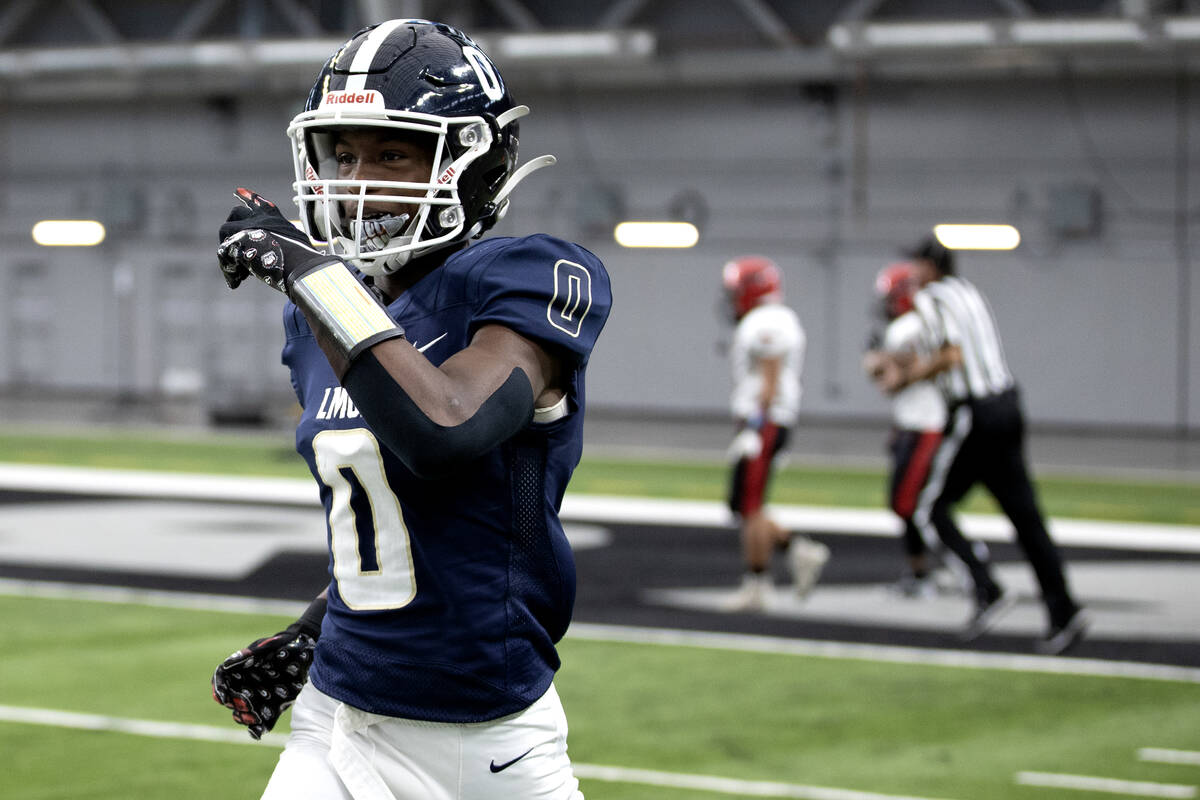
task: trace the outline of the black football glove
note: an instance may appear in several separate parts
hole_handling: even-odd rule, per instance
[[[321,598],[314,602],[299,620],[280,633],[254,641],[247,647],[232,654],[217,667],[212,678],[213,700],[232,710],[234,721],[247,727],[251,737],[257,740],[273,729],[283,711],[292,705],[306,682],[325,609],[325,600]]]
[[[219,231],[221,243],[217,250],[218,263],[229,288],[236,288],[249,276],[257,277],[269,286],[286,293],[293,279],[320,265],[336,261],[336,257],[318,251],[307,243],[305,235],[284,217],[275,204],[250,190],[239,187],[235,193],[242,204],[234,207]]]

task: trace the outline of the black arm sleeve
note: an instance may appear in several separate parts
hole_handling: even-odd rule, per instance
[[[514,368],[504,383],[486,400],[472,417],[457,426],[443,426],[433,422],[394,380],[369,350],[354,360],[341,382],[378,439],[415,474],[425,478],[441,477],[454,471],[456,467],[476,458],[517,433],[531,421],[534,407],[532,386],[524,370]]]

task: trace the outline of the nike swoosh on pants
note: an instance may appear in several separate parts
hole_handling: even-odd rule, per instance
[[[498,773],[506,769],[522,759],[531,752],[533,748],[531,748],[518,756],[510,760],[498,765],[494,760],[490,763],[490,771],[493,773]]]

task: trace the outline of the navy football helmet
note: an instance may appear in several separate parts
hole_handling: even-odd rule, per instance
[[[530,112],[526,106],[515,105],[495,65],[466,34],[448,25],[416,19],[393,20],[363,29],[331,56],[322,69],[304,108],[288,128],[295,169],[294,197],[305,232],[315,241],[370,275],[391,274],[415,256],[483,235],[504,215],[512,188],[532,171],[554,163],[554,156],[541,156],[518,168],[518,119]],[[340,130],[369,129],[425,138],[432,145],[432,170],[426,182],[338,179],[335,146]],[[388,201],[415,210],[411,213],[383,214],[374,209]]]

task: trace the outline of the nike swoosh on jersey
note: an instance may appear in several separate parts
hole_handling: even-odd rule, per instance
[[[493,773],[498,773],[506,769],[522,759],[532,751],[533,747],[518,756],[501,764],[497,764],[494,760],[490,763],[490,771]]]
[[[435,344],[448,335],[448,332],[444,332],[443,334],[421,346],[415,348],[420,352],[424,352],[433,345]]]

